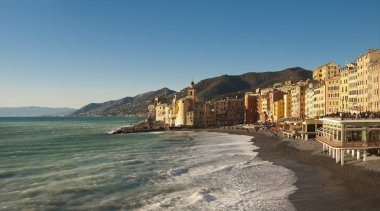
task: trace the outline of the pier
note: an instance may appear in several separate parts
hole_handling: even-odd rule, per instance
[[[369,150],[374,151],[375,149],[377,153],[380,153],[380,119],[351,119],[329,118],[320,119],[323,123],[322,127],[317,129],[316,136],[316,140],[322,143],[323,147],[322,150],[328,153],[335,161],[343,166],[345,161],[345,156],[349,156],[356,157],[357,160],[363,159],[363,161],[367,161],[367,154]]]

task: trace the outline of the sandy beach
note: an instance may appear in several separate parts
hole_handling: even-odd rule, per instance
[[[342,167],[324,153],[322,151],[322,146],[319,142],[313,141],[291,140],[281,137],[273,137],[267,133],[257,133],[241,131],[223,130],[216,130],[220,132],[255,136],[252,140],[256,146],[260,147],[258,150],[260,159],[261,158],[292,170],[296,173],[297,179],[296,183],[297,189],[295,193],[290,196],[290,200],[298,210],[378,210],[380,205],[379,197],[380,179],[380,158],[373,156],[366,162],[359,161],[346,154],[347,160],[346,165]]]

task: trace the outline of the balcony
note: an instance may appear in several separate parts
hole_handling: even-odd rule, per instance
[[[334,148],[349,148],[347,149],[356,148],[380,148],[380,142],[366,142],[358,141],[342,142],[331,140],[330,140],[326,137],[318,135],[316,135],[316,139],[319,141],[324,143]]]

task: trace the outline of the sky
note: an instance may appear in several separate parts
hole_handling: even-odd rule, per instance
[[[380,0],[324,0],[312,1],[290,0],[227,0],[109,0],[0,0],[0,107],[34,106],[65,107],[79,108],[89,103],[118,99],[165,87],[179,91],[187,86],[192,79],[196,82],[206,78],[227,74],[234,75],[250,72],[275,71],[297,66],[311,70],[327,62],[334,61],[341,65],[353,61],[361,54],[372,48],[380,48]]]

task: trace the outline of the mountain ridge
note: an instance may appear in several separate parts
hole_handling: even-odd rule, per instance
[[[209,101],[215,100],[224,97],[234,96],[240,97],[244,96],[244,92],[254,90],[257,88],[267,88],[272,86],[276,83],[283,82],[287,80],[291,80],[295,82],[312,78],[312,71],[304,69],[300,67],[295,67],[291,68],[287,68],[279,71],[268,72],[249,72],[238,75],[223,75],[204,79],[196,83],[197,91],[198,95],[202,100]],[[144,115],[147,111],[147,107],[152,100],[157,97],[165,97],[172,98],[175,93],[180,98],[187,94],[187,87],[178,92],[165,88],[140,94],[133,97],[127,97],[117,100],[109,101],[102,103],[91,103],[83,107],[74,113],[74,115]]]
[[[133,97],[126,97],[116,100],[107,101],[102,103],[91,103],[81,108],[75,112],[74,111],[73,115],[105,115],[121,116],[119,115],[144,115],[148,104],[156,97],[163,97],[171,94],[176,92],[166,87],[155,91],[150,91],[145,93],[139,94]]]
[[[0,117],[30,117],[49,116],[53,116],[68,115],[76,111],[77,109],[67,107],[59,108],[44,107],[38,106],[24,106],[22,107],[0,107]]]

